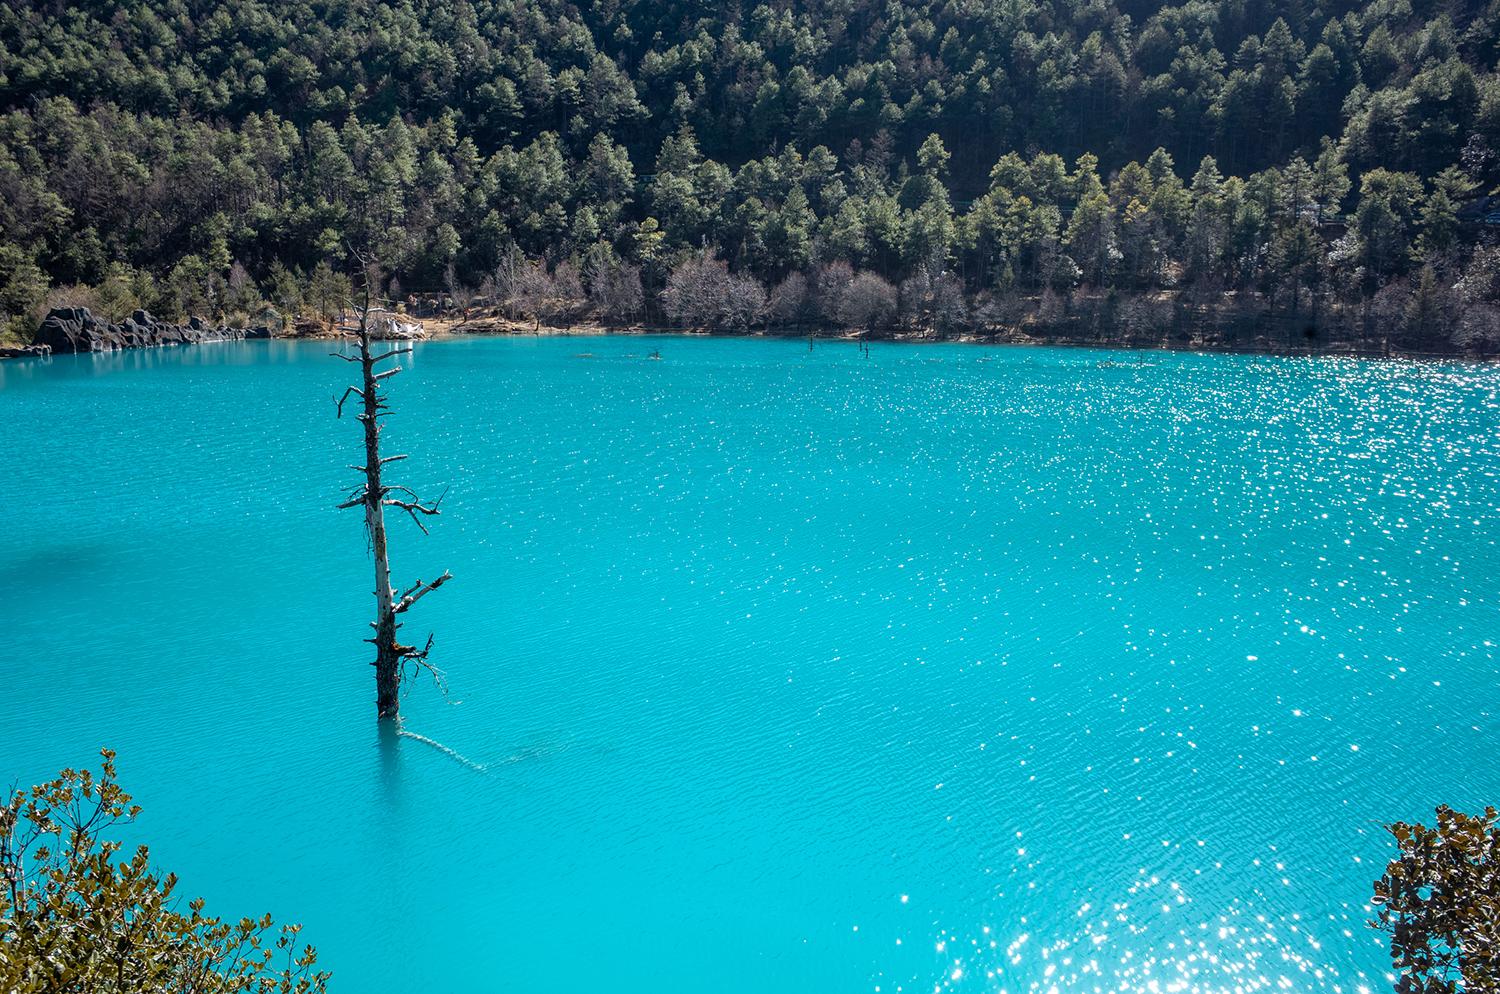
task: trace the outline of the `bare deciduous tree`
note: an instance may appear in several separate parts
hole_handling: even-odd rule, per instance
[[[767,297],[765,290],[758,280],[746,274],[737,274],[730,277],[726,286],[722,310],[722,320],[727,327],[743,329],[759,323],[766,311]]]
[[[230,309],[248,312],[253,309],[259,299],[259,293],[252,278],[242,263],[237,260],[232,264],[227,278],[225,303]]]
[[[1468,306],[1464,309],[1462,318],[1452,332],[1452,341],[1461,348],[1481,356],[1493,353],[1500,344],[1500,311],[1495,306],[1481,303]]]
[[[924,329],[930,326],[932,312],[934,275],[926,264],[920,264],[905,280],[901,281],[899,289],[899,316],[902,323],[910,328]]]
[[[565,260],[556,265],[552,271],[550,293],[546,301],[544,309],[549,321],[569,320],[574,317],[587,298],[579,271],[575,265],[569,261]]]
[[[1403,330],[1412,294],[1409,287],[1404,280],[1394,280],[1379,289],[1369,301],[1368,312],[1371,325],[1378,335],[1384,351],[1389,351],[1391,340]]]
[[[972,317],[975,325],[986,332],[992,341],[1002,329],[1012,328],[1020,323],[1026,313],[1026,301],[1021,297],[1013,293],[987,293],[980,296],[972,309]]]
[[[814,292],[817,315],[825,324],[837,326],[843,324],[841,316],[847,291],[854,278],[853,267],[847,262],[839,260],[820,267],[816,275]]]
[[[859,272],[845,288],[838,310],[838,321],[843,327],[853,330],[872,331],[889,322],[896,313],[898,301],[896,287],[872,272]]]
[[[517,295],[522,281],[522,274],[526,264],[524,257],[519,250],[512,246],[501,259],[495,271],[489,279],[494,297],[493,303],[509,316],[514,317],[518,315]]]
[[[1172,303],[1168,300],[1141,296],[1128,299],[1120,305],[1117,316],[1120,327],[1131,336],[1160,336],[1170,330],[1174,315]]]
[[[548,311],[549,301],[553,296],[553,283],[544,263],[539,260],[534,261],[520,260],[509,275],[509,291],[508,298],[512,307],[519,313],[530,316],[535,322],[534,329],[539,332],[542,320]]]
[[[422,518],[438,515],[442,497],[428,503],[407,487],[385,483],[382,476],[384,465],[408,458],[405,454],[380,456],[381,421],[390,412],[380,385],[402,369],[396,365],[377,372],[379,364],[411,352],[411,346],[393,346],[375,353],[373,343],[382,336],[377,322],[392,320],[388,312],[379,312],[372,306],[370,290],[371,276],[366,274],[363,304],[358,310],[358,326],[344,329],[356,351],[333,353],[338,357],[361,366],[361,385],[348,387],[335,406],[339,418],[351,395],[360,401],[359,419],[364,431],[365,465],[350,467],[364,476],[339,509],[362,507],[375,570],[376,620],[372,623],[376,656],[377,715],[381,719],[399,717],[399,697],[401,680],[418,671],[428,671],[441,688],[445,686],[443,674],[430,663],[431,635],[423,648],[398,642],[399,618],[419,600],[445,583],[452,577],[446,570],[432,582],[417,581],[397,594],[391,584],[388,547],[384,510],[389,505],[407,513],[425,535],[427,529]]]
[[[745,329],[759,322],[766,312],[767,298],[765,290],[758,280],[746,273],[731,274],[726,263],[705,250],[683,260],[670,272],[662,297],[664,310],[673,319],[687,326]]]
[[[953,273],[923,264],[900,286],[900,314],[905,323],[926,333],[933,329],[948,333],[966,323],[968,315],[961,282]]]
[[[812,300],[806,277],[800,272],[793,271],[772,289],[768,306],[768,311],[772,319],[783,324],[799,326],[812,316],[811,309]]]
[[[1038,321],[1046,328],[1056,327],[1066,316],[1065,301],[1050,288],[1045,288],[1039,297],[1036,312]]]
[[[455,267],[450,263],[445,273],[445,283],[454,307],[460,312],[461,318],[460,325],[467,323],[477,295],[475,290],[458,279],[456,273]]]
[[[663,307],[669,317],[683,325],[701,327],[715,325],[723,313],[730,280],[726,263],[704,250],[685,259],[672,269],[662,293]]]
[[[945,271],[934,281],[933,294],[932,321],[940,332],[949,333],[964,326],[968,321],[969,315],[962,282],[956,274],[950,271]]]
[[[629,322],[640,314],[644,305],[644,294],[639,268],[622,262],[609,246],[600,245],[591,250],[585,259],[583,280],[587,287],[588,301],[602,318]]]
[[[601,279],[595,281],[590,290],[591,299],[605,317],[627,320],[632,320],[640,314],[644,306],[644,295],[639,266],[620,264],[611,266]]]

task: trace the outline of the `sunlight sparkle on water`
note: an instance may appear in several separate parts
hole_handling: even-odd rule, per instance
[[[591,340],[586,361],[574,341],[521,338],[421,344],[394,390],[389,444],[409,453],[400,482],[450,493],[431,536],[395,531],[395,567],[404,579],[449,567],[455,580],[421,606],[459,707],[415,686],[404,703],[406,735],[383,741],[368,714],[368,568],[358,522],[333,510],[357,441],[326,409],[345,372],[318,345],[274,342],[0,365],[0,475],[24,484],[29,520],[0,546],[14,674],[0,700],[0,774],[29,784],[113,746],[154,854],[214,910],[297,919],[344,991],[646,991],[714,989],[727,994],[1154,992],[1360,994],[1388,988],[1389,959],[1366,923],[1371,881],[1390,853],[1380,824],[1499,797],[1495,575],[1500,575],[1500,367],[947,346],[911,347],[693,338]]]

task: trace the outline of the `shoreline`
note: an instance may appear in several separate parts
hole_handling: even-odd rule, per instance
[[[1272,357],[1461,362],[1471,364],[1489,364],[1500,360],[1500,356],[1397,347],[1362,348],[1347,342],[1332,342],[1322,346],[1294,346],[1266,341],[1232,342],[1219,339],[1174,337],[1169,334],[1150,338],[1119,336],[1085,340],[1070,336],[1044,337],[1010,331],[994,334],[897,331],[858,333],[821,328],[809,333],[799,329],[722,330],[641,325],[615,325],[586,322],[564,326],[542,325],[486,315],[465,321],[444,317],[418,318],[425,334],[419,338],[392,341],[439,342],[486,338],[529,338],[675,337],[737,339],[771,339],[854,344],[930,345],[934,344],[1089,349],[1114,352],[1169,352],[1268,356]],[[342,336],[331,331],[265,335],[262,340],[322,342],[338,341]],[[52,357],[23,348],[0,348],[0,361]],[[204,342],[175,342],[75,354],[94,354],[212,343]]]
[[[435,342],[479,338],[532,338],[670,337],[809,340],[823,342],[911,345],[915,346],[936,344],[1094,349],[1121,352],[1178,352],[1293,357],[1423,361],[1450,360],[1468,363],[1493,363],[1499,356],[1479,356],[1456,351],[1425,351],[1411,348],[1363,349],[1342,342],[1323,347],[1278,346],[1268,342],[1238,343],[1210,340],[1172,340],[1168,335],[1156,340],[1110,338],[1088,341],[1071,338],[1050,338],[1017,334],[925,334],[917,332],[880,332],[870,335],[822,330],[812,335],[797,331],[748,330],[732,331],[635,325],[603,325],[592,322],[564,327],[545,325],[537,328],[528,323],[485,317],[462,322],[443,318],[421,319],[427,334],[421,341]],[[288,340],[338,338],[330,336],[285,336]]]

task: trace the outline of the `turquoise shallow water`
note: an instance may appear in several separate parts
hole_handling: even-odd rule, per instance
[[[0,365],[0,469],[9,487],[0,569],[10,674],[0,701],[0,777],[29,783],[110,745],[145,812],[134,829],[211,909],[301,920],[341,991],[724,992],[1131,991],[1386,990],[1384,946],[1362,924],[1369,887],[1388,851],[1381,822],[1496,801],[1500,368],[1475,366],[1026,349],[818,345],[777,340],[482,340],[424,345],[396,384],[387,445],[412,453],[400,481],[451,492],[431,538],[397,522],[392,543],[398,583],[450,567],[456,579],[412,614],[451,677],[453,705],[422,685],[408,695],[406,728],[458,752],[482,772],[417,739],[379,736],[363,630],[372,608],[358,517],[333,510],[358,454],[355,427],[331,418],[347,369],[316,345],[262,343]]]

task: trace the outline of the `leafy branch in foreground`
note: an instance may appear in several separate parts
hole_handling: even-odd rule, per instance
[[[1401,994],[1470,994],[1500,990],[1500,835],[1496,832],[1497,809],[1488,806],[1482,816],[1470,816],[1442,805],[1436,809],[1436,827],[1398,822],[1388,827],[1398,844],[1399,854],[1373,886],[1377,916],[1372,926],[1391,935],[1391,956],[1398,975],[1396,990]]]
[[[168,991],[195,994],[254,992],[261,994],[324,994],[329,973],[316,970],[316,950],[299,942],[300,924],[274,929],[270,915],[231,922],[203,914],[203,900],[189,901],[184,912],[174,894],[178,878],[153,870],[144,844],[125,859],[121,842],[106,838],[110,830],[133,819],[140,810],[117,783],[113,751],[102,750],[102,771],[64,769],[57,778],[26,790],[14,790],[0,817],[0,990],[22,993],[65,991],[111,994],[127,991]]]

